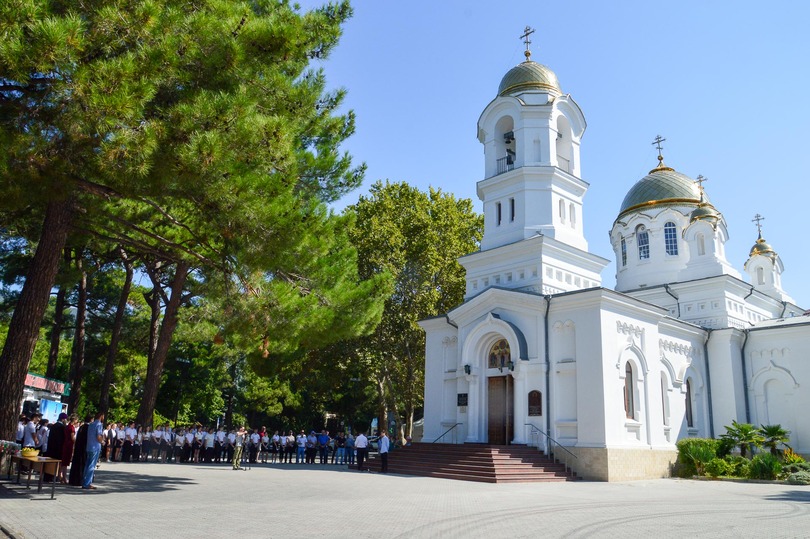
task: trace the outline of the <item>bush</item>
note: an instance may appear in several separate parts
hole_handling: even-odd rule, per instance
[[[728,463],[732,470],[727,474],[736,477],[748,477],[749,473],[750,463],[751,461],[741,456],[729,455],[724,460]]]
[[[793,473],[788,477],[787,482],[792,485],[810,485],[810,472],[804,471]]]
[[[792,473],[806,472],[810,472],[810,463],[806,462],[801,462],[799,463],[791,463],[783,465],[782,469],[783,473],[794,474]]]
[[[703,474],[705,465],[715,458],[718,441],[714,439],[694,438],[685,438],[677,442],[678,454],[678,475],[681,477],[689,477]]]
[[[720,458],[715,457],[705,465],[705,470],[708,475],[715,478],[721,476],[727,476],[732,474],[735,470],[734,464],[732,464]]]
[[[762,453],[755,456],[751,461],[749,472],[749,477],[753,479],[774,480],[782,471],[782,465],[779,461],[778,458],[769,453]]]

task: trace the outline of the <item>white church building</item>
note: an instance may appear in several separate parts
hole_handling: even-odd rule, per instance
[[[584,199],[588,186],[580,169],[580,144],[586,125],[582,111],[549,68],[531,60],[527,45],[526,60],[505,73],[496,95],[478,119],[478,139],[484,145],[485,171],[476,191],[483,202],[485,225],[480,250],[461,258],[467,281],[465,301],[446,315],[419,322],[426,334],[424,441],[536,445],[566,458],[569,465],[585,479],[615,481],[668,476],[677,456],[675,442],[686,437],[718,437],[733,420],[761,425],[778,424],[791,431],[791,445],[799,454],[810,452],[810,394],[801,388],[810,382],[810,319],[781,288],[782,260],[761,235],[753,244],[742,276],[726,259],[727,224],[721,212],[713,206],[701,183],[666,165],[659,151],[659,164],[629,189],[609,232],[618,270],[616,291],[602,287],[601,274],[608,261],[590,252],[583,231]]]

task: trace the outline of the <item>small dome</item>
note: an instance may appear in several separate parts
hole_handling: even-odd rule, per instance
[[[760,236],[754,245],[753,245],[749,254],[749,257],[752,257],[756,255],[761,255],[769,257],[774,257],[776,254],[772,247],[762,238]]]
[[[557,95],[563,95],[557,78],[553,71],[547,67],[543,65],[530,60],[527,60],[511,69],[503,78],[499,86],[498,92],[498,96],[514,95],[527,90],[539,90],[548,92]]]
[[[699,220],[705,220],[715,222],[720,218],[720,214],[712,205],[705,203],[701,203],[690,215],[690,223]]]
[[[701,198],[701,189],[695,180],[668,167],[659,166],[635,184],[629,191],[622,202],[619,217],[631,211],[659,205],[692,204],[709,203],[705,193]]]

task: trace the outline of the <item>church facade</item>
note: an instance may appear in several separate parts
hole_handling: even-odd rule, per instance
[[[485,178],[476,184],[486,219],[480,250],[461,258],[467,281],[465,301],[446,315],[420,322],[426,334],[424,442],[531,444],[552,452],[586,479],[614,481],[668,476],[677,454],[675,443],[683,437],[718,437],[733,420],[757,424],[780,424],[791,432],[791,445],[798,453],[810,454],[810,415],[796,412],[810,408],[810,394],[801,390],[810,380],[810,319],[781,288],[782,260],[760,234],[749,253],[744,278],[726,259],[727,222],[703,189],[702,183],[666,165],[660,150],[658,165],[629,189],[610,231],[617,267],[617,289],[603,288],[600,275],[608,261],[590,252],[583,230],[583,200],[588,188],[580,170],[580,143],[587,123],[572,96],[563,93],[554,72],[531,60],[527,45],[526,59],[503,76],[496,98],[486,106],[478,121],[478,138],[485,150]]]

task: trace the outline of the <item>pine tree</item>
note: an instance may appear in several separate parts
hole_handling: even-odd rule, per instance
[[[344,0],[304,14],[286,1],[175,0],[99,1],[77,4],[58,1],[22,0],[0,4],[0,170],[0,226],[9,226],[22,214],[39,216],[42,224],[26,238],[35,249],[0,358],[0,437],[10,437],[25,376],[68,234],[85,235],[183,269],[178,274],[203,271],[240,279],[259,273],[284,281],[306,296],[309,276],[285,271],[291,257],[333,218],[324,214],[323,205],[360,184],[363,170],[337,149],[354,128],[352,114],[336,115],[344,92],[326,92],[323,73],[309,69],[310,60],[328,55],[352,10]],[[156,363],[149,368],[148,386],[159,381],[176,319],[167,307]],[[353,294],[352,272],[331,281],[347,297]],[[155,388],[146,387],[147,406],[154,406]],[[174,281],[180,291],[186,283]],[[357,311],[358,320],[369,314]]]

